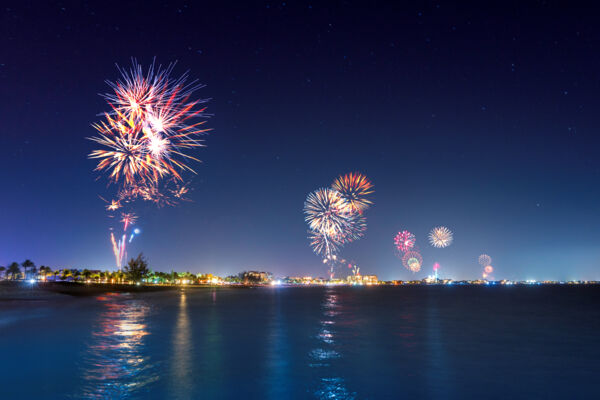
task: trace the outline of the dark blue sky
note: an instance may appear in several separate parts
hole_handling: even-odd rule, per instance
[[[214,114],[206,148],[202,150],[190,202],[171,208],[139,207],[141,234],[129,252],[144,251],[154,269],[228,274],[251,268],[271,270],[277,275],[326,275],[326,269],[309,248],[302,211],[305,196],[345,172],[361,171],[375,183],[375,204],[367,213],[369,230],[361,241],[348,245],[341,254],[359,264],[362,273],[374,273],[385,279],[411,278],[393,252],[392,238],[400,228],[415,232],[425,263],[421,278],[437,260],[444,276],[470,279],[481,275],[475,258],[483,252],[493,256],[496,278],[600,279],[599,183],[598,138],[600,35],[594,10],[571,10],[541,3],[504,2],[501,8],[479,2],[458,7],[442,2],[422,2],[417,6],[390,6],[383,2],[330,2],[242,2],[242,6],[174,1],[152,6],[148,4],[55,2],[49,6],[19,1],[0,10],[0,180],[0,264],[31,257],[38,265],[110,268],[114,263],[107,234],[111,223],[98,196],[105,188],[87,155],[95,146],[84,138],[94,135],[91,125],[107,107],[97,93],[109,90],[103,81],[119,77],[114,64],[127,65],[132,55],[147,66],[155,55],[161,64],[177,60],[176,74],[187,70],[207,86],[199,95],[212,98],[208,111]],[[439,224],[454,230],[454,245],[437,251],[427,244],[426,233]]]

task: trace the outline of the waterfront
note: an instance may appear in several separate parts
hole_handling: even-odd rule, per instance
[[[474,397],[499,398],[576,398],[594,392],[596,367],[600,354],[600,287],[586,286],[479,287],[475,286],[337,287],[272,287],[237,289],[219,288],[189,289],[155,293],[111,294],[81,298],[52,294],[31,298],[0,301],[0,350],[4,358],[0,379],[3,398],[157,398],[189,399],[200,398],[459,398]]]

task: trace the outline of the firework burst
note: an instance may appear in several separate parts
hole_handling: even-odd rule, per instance
[[[429,239],[430,243],[433,247],[440,248],[444,248],[448,246],[452,243],[453,239],[453,235],[451,231],[445,227],[441,226],[433,228],[429,234]]]
[[[478,263],[483,267],[490,265],[491,265],[492,261],[492,259],[489,255],[485,254],[483,254],[478,257]]]
[[[416,239],[415,235],[410,232],[406,231],[398,232],[394,239],[394,244],[397,250],[403,253],[410,251],[415,245]]]
[[[207,100],[190,101],[190,96],[201,87],[196,81],[186,84],[188,77],[187,73],[176,79],[170,78],[174,63],[165,68],[152,64],[145,75],[140,64],[134,60],[130,70],[118,68],[122,78],[115,82],[107,82],[114,92],[103,95],[113,110],[104,114],[105,120],[92,126],[98,131],[98,136],[89,139],[104,147],[92,152],[88,157],[99,160],[96,171],[106,171],[110,181],[121,184],[121,190],[129,191],[134,190],[136,186],[146,186],[157,185],[165,178],[182,182],[181,172],[185,170],[194,172],[186,161],[200,161],[185,151],[203,146],[199,136],[209,130],[201,128],[205,121],[193,122],[199,118],[206,117],[205,108],[199,106]]]
[[[372,201],[367,198],[368,195],[373,193],[373,185],[364,175],[357,173],[349,173],[339,177],[332,183],[332,188],[341,194],[348,202],[354,211],[361,213],[371,205]]]
[[[423,261],[422,257],[420,253],[416,251],[408,251],[403,255],[402,260],[403,265],[409,270],[414,273],[420,271]]]
[[[309,194],[306,199],[303,208],[305,219],[309,227],[309,238],[311,247],[316,254],[324,256],[323,262],[329,265],[329,277],[333,279],[335,267],[339,261],[336,255],[344,245],[361,238],[366,230],[366,219],[361,212],[372,203],[363,197],[371,192],[372,184],[364,177],[357,174],[350,174],[335,181],[333,187],[339,187],[343,192],[330,188],[321,188]]]
[[[322,188],[309,194],[304,205],[305,220],[308,224],[311,230],[332,237],[344,237],[352,226],[357,215],[351,211],[349,204],[341,195],[340,193],[334,190],[326,188]]]
[[[121,221],[124,225],[123,231],[126,232],[129,225],[133,225],[137,220],[137,216],[135,214],[131,213],[122,213],[121,216]]]

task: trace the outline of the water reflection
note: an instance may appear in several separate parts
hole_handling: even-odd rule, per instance
[[[149,334],[147,330],[147,321],[150,311],[149,306],[143,301],[129,298],[125,295],[117,294],[107,294],[96,299],[102,303],[102,309],[93,328],[92,338],[83,357],[83,389],[80,398],[99,399],[127,398],[150,383],[156,381],[158,377],[149,357],[146,352],[144,337]]]
[[[192,364],[192,346],[191,329],[186,294],[183,290],[180,295],[178,312],[173,341],[173,357],[171,361],[171,398],[176,398],[181,399],[186,398],[190,398],[193,384],[192,373],[193,375]]]
[[[322,316],[319,322],[319,331],[316,336],[318,340],[318,347],[309,351],[309,367],[314,368],[318,373],[319,378],[318,387],[314,394],[319,399],[354,399],[357,395],[351,392],[347,389],[343,378],[335,376],[331,376],[334,369],[330,364],[335,360],[343,357],[336,348],[336,326],[337,320],[341,313],[342,307],[339,301],[339,295],[334,288],[327,288],[325,292],[323,303],[321,304],[322,312]]]
[[[426,315],[427,331],[427,348],[428,346],[427,369],[430,372],[426,375],[427,381],[428,394],[430,398],[454,397],[454,390],[451,379],[447,379],[448,375],[447,359],[446,352],[443,345],[444,341],[442,334],[443,334],[438,303],[438,299],[433,299],[429,298]]]
[[[271,302],[270,315],[268,326],[268,344],[266,357],[267,379],[267,398],[274,399],[284,399],[293,397],[293,380],[290,374],[290,347],[288,342],[287,321],[285,320],[280,297],[281,291],[276,289]]]

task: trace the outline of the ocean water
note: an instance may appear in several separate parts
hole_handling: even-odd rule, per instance
[[[135,294],[113,294],[84,298],[57,295],[0,301],[0,399],[415,399],[436,398],[441,399],[596,398],[600,368],[600,287],[590,286],[466,287],[416,286],[412,287],[341,287],[184,289],[170,292]]]

